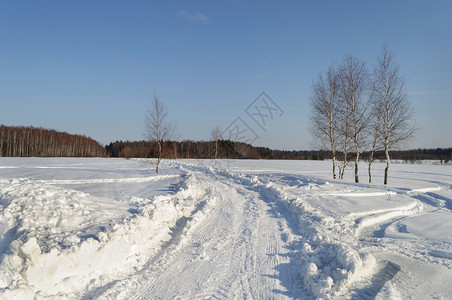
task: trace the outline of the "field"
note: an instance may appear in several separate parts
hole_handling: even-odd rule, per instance
[[[152,160],[42,158],[0,158],[0,299],[68,298],[99,299],[185,299],[214,298],[307,299],[311,298],[406,299],[452,298],[452,167],[428,162],[419,165],[393,164],[390,169],[389,186],[382,186],[383,163],[375,163],[373,175],[374,184],[353,184],[352,169],[348,170],[345,180],[331,180],[331,161],[197,160],[164,160],[159,174],[155,173]],[[360,168],[360,181],[367,182],[366,167],[364,163]]]

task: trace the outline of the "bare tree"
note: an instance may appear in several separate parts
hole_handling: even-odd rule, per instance
[[[216,126],[211,132],[211,136],[215,143],[215,148],[214,159],[217,159],[218,157],[218,142],[221,136],[221,131],[219,126]]]
[[[311,106],[311,134],[315,137],[317,142],[321,144],[321,147],[328,149],[332,152],[332,165],[333,179],[336,179],[336,145],[338,130],[337,131],[338,121],[337,116],[339,85],[338,71],[334,66],[330,66],[328,72],[324,76],[320,74],[317,81],[313,83],[312,87]]]
[[[168,113],[167,109],[157,96],[158,95],[154,94],[154,98],[152,103],[152,107],[148,110],[145,117],[146,135],[148,140],[151,141],[156,142],[158,147],[158,158],[156,168],[156,172],[159,173],[159,167],[162,157],[163,150],[163,146],[164,142],[171,139],[174,133],[175,129],[175,123],[168,121]]]
[[[393,60],[393,56],[384,45],[382,51],[381,55],[378,59],[375,70],[376,86],[376,94],[382,110],[382,122],[380,130],[380,135],[382,140],[386,158],[386,164],[384,176],[384,184],[387,184],[388,178],[388,172],[390,164],[390,157],[389,150],[413,137],[416,130],[415,126],[410,122],[413,116],[413,110],[405,91],[405,81],[400,74],[398,65]]]
[[[365,63],[352,56],[346,56],[340,70],[340,74],[342,91],[342,95],[347,108],[347,117],[351,125],[350,136],[352,141],[354,142],[356,154],[355,159],[355,183],[359,182],[358,170],[360,154],[360,147],[363,142],[363,138],[362,134],[366,126],[368,117],[367,111],[369,106],[372,95],[372,90],[369,84],[369,78]]]

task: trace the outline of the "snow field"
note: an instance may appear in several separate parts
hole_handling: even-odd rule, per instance
[[[353,298],[402,299],[451,298],[452,294],[452,230],[452,171],[450,166],[422,165],[391,165],[390,185],[355,183],[351,180],[337,181],[330,179],[330,162],[199,160],[164,161],[161,174],[154,174],[149,160],[81,159],[0,159],[0,298],[12,299],[59,298],[133,299],[168,298],[270,298],[275,299],[298,298]],[[384,165],[375,164],[374,180],[379,182]]]

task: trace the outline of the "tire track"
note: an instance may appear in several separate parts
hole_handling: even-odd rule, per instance
[[[286,299],[291,292],[286,289],[296,285],[286,282],[294,277],[281,272],[281,265],[290,265],[289,251],[281,227],[282,220],[273,213],[273,209],[267,202],[263,201],[259,193],[229,178],[225,177],[220,180],[209,172],[186,166],[179,166],[182,171],[192,173],[207,192],[197,201],[206,203],[199,213],[204,213],[204,217],[199,219],[199,223],[193,223],[194,217],[178,224],[174,230],[178,232],[178,237],[170,240],[156,258],[152,259],[142,271],[122,282],[111,286],[98,298],[105,299],[113,298],[120,299],[162,299],[175,298],[194,299],[207,298],[211,299],[256,298]],[[291,272],[297,272],[294,265]],[[120,291],[131,291],[125,294]]]

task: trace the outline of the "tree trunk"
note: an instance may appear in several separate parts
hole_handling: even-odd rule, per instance
[[[161,160],[162,154],[162,149],[161,142],[159,141],[157,142],[158,146],[158,159],[156,169],[156,173],[159,173],[159,165]]]
[[[359,148],[356,144],[356,149],[357,151],[355,161],[355,183],[359,183],[358,169],[359,159]]]
[[[375,147],[375,143],[370,154],[368,165],[368,171],[369,183],[372,183],[371,168],[374,158]]]
[[[348,161],[347,160],[348,144],[349,134],[349,114],[350,106],[349,101],[347,101],[346,116],[345,124],[344,143],[344,161],[340,177],[340,179],[343,179],[344,177],[345,169],[347,165]]]
[[[342,169],[340,173],[340,179],[343,179],[344,177],[345,169],[347,165],[348,161],[347,160],[348,149],[347,148],[348,144],[347,146],[348,135],[346,133],[345,137],[345,141],[346,140],[344,144],[344,159]]]
[[[333,172],[333,179],[336,179],[336,155],[334,149],[332,155]]]
[[[380,108],[377,108],[377,123],[375,129],[374,127],[375,132],[374,134],[374,138],[370,155],[369,160],[368,170],[369,176],[369,183],[372,183],[371,171],[371,167],[374,160],[374,155],[376,148],[376,147],[378,140],[378,134],[380,127],[380,122],[381,112]]]
[[[355,161],[355,166],[354,170],[355,174],[355,183],[359,183],[359,177],[358,173],[359,165],[359,154],[358,133],[358,126],[356,116],[356,109],[357,111],[356,105],[355,94],[354,96],[355,91],[353,91],[352,102],[352,115],[353,127],[354,131],[353,138],[355,145],[356,154]]]
[[[347,165],[348,161],[347,162],[348,146],[348,133],[347,135],[348,129],[348,125],[346,125],[345,139],[344,146],[344,151],[343,164],[341,170],[340,169],[339,179],[343,179],[344,177],[345,169]]]
[[[332,153],[333,175],[333,179],[336,179],[336,163],[335,142],[333,128],[333,112],[330,108],[330,116],[329,122],[330,124],[329,131]],[[331,101],[330,103],[330,107],[332,106]]]
[[[388,173],[390,162],[389,149],[387,141],[385,144],[385,151],[387,163],[385,168],[384,179],[384,183],[386,186],[388,179]]]

